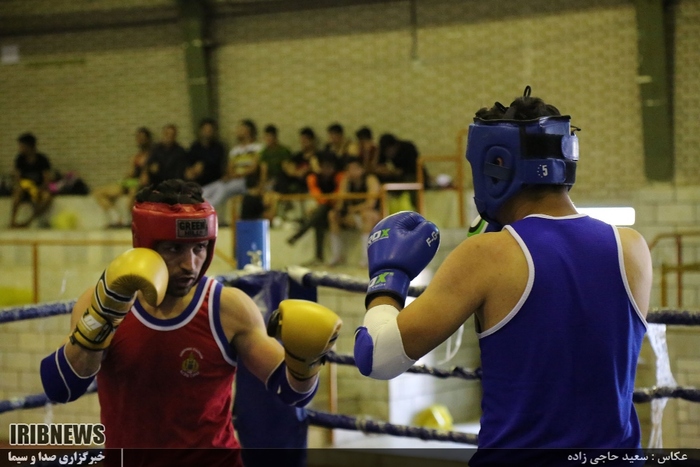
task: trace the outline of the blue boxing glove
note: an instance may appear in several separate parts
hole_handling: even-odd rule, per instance
[[[368,261],[370,282],[367,290],[366,307],[374,297],[380,294],[387,294],[398,301],[403,308],[410,283],[430,262],[438,250],[440,241],[439,229],[416,212],[403,211],[384,218],[374,228],[368,239]]]

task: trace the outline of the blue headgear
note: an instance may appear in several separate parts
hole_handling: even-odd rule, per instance
[[[543,184],[572,186],[575,180],[576,163],[578,159],[578,139],[571,131],[570,116],[549,116],[530,120],[484,120],[476,118],[469,128],[466,157],[472,167],[476,207],[480,215],[490,223],[497,224],[495,217],[505,202],[520,191],[526,185]]]

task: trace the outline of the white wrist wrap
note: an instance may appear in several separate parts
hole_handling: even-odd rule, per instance
[[[368,310],[365,316],[363,325],[371,337],[373,342],[372,363],[372,370],[369,376],[376,379],[391,379],[403,373],[414,364],[415,360],[410,359],[406,354],[397,322],[398,310],[390,305],[379,305]]]

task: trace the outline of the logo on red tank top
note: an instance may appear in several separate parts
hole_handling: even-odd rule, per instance
[[[201,352],[196,348],[192,347],[184,348],[180,353],[180,357],[184,357],[182,363],[180,373],[187,378],[191,378],[199,375],[200,361],[203,360],[203,356]]]

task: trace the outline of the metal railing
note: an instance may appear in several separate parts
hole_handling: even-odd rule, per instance
[[[674,265],[670,265],[666,263],[662,263],[661,268],[660,298],[662,307],[668,306],[668,287],[667,274],[675,272],[677,285],[677,307],[683,306],[683,277],[686,272],[700,272],[700,263],[694,263],[684,264],[683,259],[683,240],[688,237],[700,237],[700,230],[689,231],[673,233],[665,233],[656,235],[648,245],[651,252],[662,241],[670,239],[674,240],[676,260]]]
[[[380,208],[384,213],[384,207],[386,204],[386,200],[382,193],[378,194],[354,193],[340,194],[324,194],[315,196],[309,193],[291,194],[280,194],[276,196],[277,201],[299,201],[301,202],[311,200],[365,200],[374,198],[380,201]],[[232,198],[230,205],[231,245],[231,251],[236,252],[236,222],[239,217],[239,209],[243,195],[237,195]]]
[[[440,189],[455,191],[458,197],[459,225],[462,228],[466,227],[464,172],[464,159],[461,155],[466,131],[461,131],[457,137],[458,151],[457,155],[421,156],[417,162],[417,177],[415,182],[392,182],[380,184],[380,194],[376,195],[361,193],[335,193],[316,195],[309,193],[283,194],[277,194],[275,198],[279,202],[320,200],[327,201],[364,200],[374,198],[379,199],[383,218],[389,215],[389,197],[391,192],[402,191],[416,191],[416,211],[425,214],[425,181],[423,169],[426,163],[439,162],[446,162],[454,164],[453,185]],[[239,217],[239,211],[242,195],[235,195],[230,205],[230,215],[232,230],[231,251],[235,251],[236,244],[235,235],[235,224]]]
[[[59,247],[72,246],[132,246],[132,240],[98,239],[0,239],[0,246],[26,246],[31,248],[32,286],[32,303],[39,303],[40,277],[40,247],[61,246]],[[234,260],[217,248],[215,251],[215,255],[226,262],[230,266],[236,270],[236,264]]]
[[[419,158],[419,166],[422,168],[426,163],[437,162],[448,162],[454,164],[454,171],[453,184],[450,186],[439,189],[456,191],[458,199],[459,221],[459,227],[464,229],[467,225],[465,206],[464,166],[464,158],[459,155],[455,156],[451,155],[444,155],[442,156],[428,156]],[[419,181],[423,184],[423,172],[421,168],[419,171]]]

